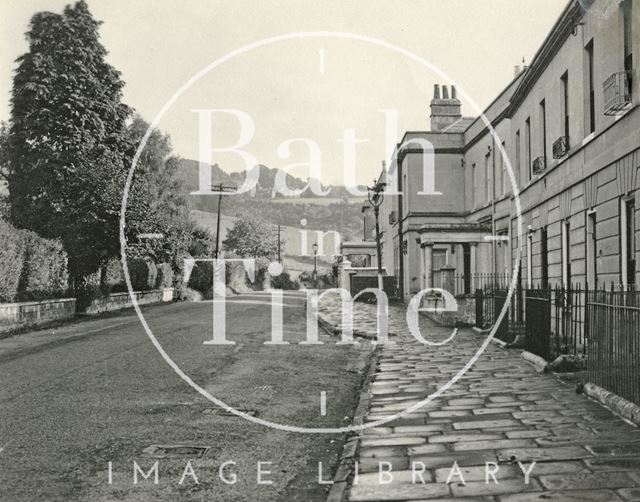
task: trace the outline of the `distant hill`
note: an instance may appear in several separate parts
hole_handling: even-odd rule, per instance
[[[318,197],[307,189],[300,198],[286,197],[279,194],[274,196],[275,177],[279,171],[260,164],[260,176],[255,191],[248,193],[224,197],[222,204],[222,214],[233,218],[241,212],[254,213],[272,223],[294,228],[302,229],[301,220],[307,220],[305,228],[309,230],[336,231],[340,233],[342,240],[362,239],[362,217],[361,210],[363,198],[353,197],[344,187],[330,186],[332,192],[326,197]],[[199,182],[199,162],[189,159],[182,159],[179,175],[184,181],[189,191],[197,191]],[[193,210],[209,213],[217,213],[217,195],[191,195]],[[227,173],[217,165],[212,165],[212,183],[233,183],[238,186],[242,184],[245,178],[244,173]],[[286,174],[287,186],[291,189],[303,189],[308,181]]]
[[[294,197],[287,197],[274,191],[275,180],[280,170],[276,168],[270,168],[264,165],[259,165],[260,175],[254,191],[245,195],[263,199],[271,199],[276,198],[294,201]],[[197,190],[199,183],[199,162],[191,159],[181,159],[181,165],[179,175],[191,192]],[[359,199],[347,191],[345,187],[334,185],[322,185],[323,191],[330,190],[330,192],[326,197],[318,196],[309,189],[300,194],[300,198],[311,199],[317,198],[344,199]],[[212,167],[212,174],[211,183],[232,183],[240,186],[246,179],[245,172],[239,172],[227,173],[215,163]],[[304,189],[308,181],[299,178],[286,173],[285,175],[287,187],[292,190],[299,190]],[[357,188],[364,190],[363,185]]]

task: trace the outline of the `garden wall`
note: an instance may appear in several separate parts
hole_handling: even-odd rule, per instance
[[[75,314],[76,304],[76,300],[72,298],[61,299],[0,304],[0,333],[9,331],[26,326],[35,326],[53,321],[73,318]]]
[[[82,313],[87,314],[96,314],[104,312],[118,310],[133,306],[130,296],[128,292],[122,292],[120,293],[115,293],[99,298],[92,300]],[[172,287],[155,290],[134,292],[135,297],[138,305],[144,305],[172,301],[174,296],[174,291]]]

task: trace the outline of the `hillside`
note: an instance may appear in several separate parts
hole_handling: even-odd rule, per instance
[[[260,177],[256,189],[253,193],[225,196],[222,205],[222,215],[234,217],[243,211],[259,215],[271,223],[299,229],[305,228],[311,230],[334,231],[339,232],[343,240],[360,239],[362,230],[362,198],[348,197],[317,197],[310,192],[305,192],[302,198],[290,198],[281,196],[272,198],[274,182],[278,170],[260,166]],[[179,173],[189,191],[196,191],[198,184],[198,161],[183,158]],[[194,210],[210,213],[217,213],[218,199],[216,195],[191,195],[190,199]],[[239,186],[243,181],[245,175],[238,173],[227,173],[215,164],[212,168],[212,183],[234,183]],[[293,189],[300,189],[306,185],[306,181],[287,175],[287,185]],[[339,194],[347,193],[344,187],[330,187]],[[307,223],[304,228],[300,223],[304,218]]]
[[[280,170],[275,168],[270,168],[264,165],[259,165],[260,173],[258,182],[255,191],[245,195],[257,198],[287,200],[296,200],[296,198],[286,197],[274,191],[275,179]],[[199,182],[199,162],[191,159],[181,159],[179,175],[190,190],[196,190]],[[310,199],[331,199],[340,200],[363,199],[359,197],[354,197],[344,186],[332,185],[322,185],[323,191],[330,190],[329,194],[325,197],[314,194],[311,190],[307,190],[301,194],[299,198]],[[244,172],[227,173],[215,163],[212,167],[212,184],[219,183],[231,183],[239,186],[243,183],[246,177]],[[285,173],[287,187],[293,190],[301,190],[307,185],[307,181],[291,175]],[[360,191],[366,187],[359,186]]]

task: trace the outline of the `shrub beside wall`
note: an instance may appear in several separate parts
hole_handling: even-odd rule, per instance
[[[0,302],[12,302],[16,300],[18,292],[18,287],[24,263],[25,252],[24,241],[19,231],[8,224],[0,221],[0,254]]]
[[[20,300],[39,300],[63,297],[68,290],[67,256],[60,242],[43,239],[33,232],[24,232],[25,250],[25,259],[18,296]]]
[[[5,222],[0,222],[0,240],[3,244],[0,248],[0,302],[7,302],[40,300],[63,297],[67,291],[68,285],[67,256],[60,242],[44,239],[30,231],[17,229]]]
[[[152,262],[138,258],[127,260],[128,269],[131,282],[134,291],[146,291],[154,289],[156,284],[157,272],[156,265]]]

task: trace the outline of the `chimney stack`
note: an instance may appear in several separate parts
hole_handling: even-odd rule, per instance
[[[518,77],[519,75],[522,71],[522,69],[520,65],[515,65],[514,70],[514,78]]]
[[[462,118],[461,113],[461,103],[457,98],[457,93],[455,87],[451,85],[451,98],[449,95],[449,89],[447,85],[442,85],[442,98],[440,92],[440,85],[434,84],[434,96],[430,104],[431,131],[436,132],[441,131]]]

